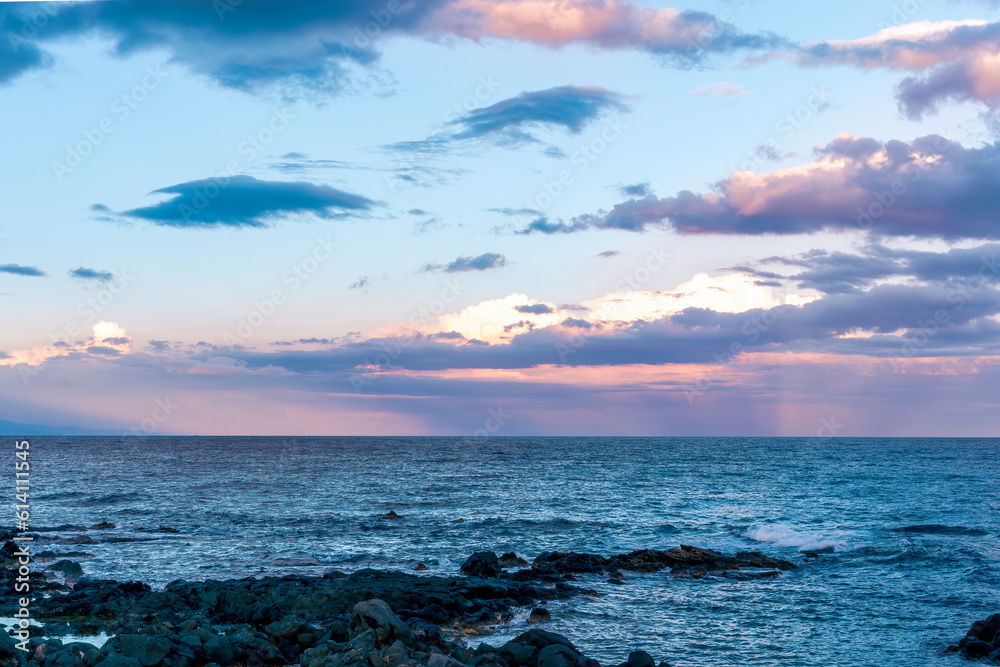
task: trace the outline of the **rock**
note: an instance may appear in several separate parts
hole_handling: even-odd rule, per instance
[[[628,659],[628,667],[656,667],[655,661],[653,659],[647,652],[640,650],[630,652]]]
[[[117,525],[107,521],[103,521],[88,528],[91,530],[104,530],[115,529]]]
[[[64,559],[49,565],[47,569],[51,571],[61,571],[66,577],[77,576],[83,576],[83,571],[82,566],[76,562]]]
[[[113,652],[108,654],[99,664],[103,667],[143,667],[137,659]]]
[[[514,638],[512,642],[518,644],[528,646],[532,646],[540,650],[548,646],[557,644],[565,646],[576,652],[576,647],[565,636],[535,628],[523,633]]]
[[[991,652],[988,656],[988,660],[989,660],[995,663],[1000,663],[1000,647]]]
[[[427,565],[423,563],[418,563],[414,568],[415,571],[426,571],[429,569]]]
[[[26,663],[24,652],[16,648],[17,641],[3,630],[0,630],[0,667],[23,667]]]
[[[514,551],[503,554],[499,558],[499,562],[502,567],[529,567],[530,563],[517,555]]]
[[[270,624],[263,628],[267,634],[285,639],[297,636],[304,625],[298,616],[292,615],[286,615],[281,620]]]
[[[495,578],[503,572],[495,552],[483,551],[481,552],[476,552],[463,563],[460,569],[461,573],[467,576],[473,576],[487,578]]]
[[[455,524],[460,524],[465,522],[464,518],[460,518],[455,520],[454,520],[450,523]]]
[[[547,621],[551,619],[550,612],[546,608],[540,607],[532,610],[527,619],[527,623],[533,623]]]
[[[518,643],[511,641],[501,647],[500,652],[502,656],[506,658],[509,663],[515,667],[526,666],[536,664],[539,649],[533,646]]]
[[[623,579],[619,578],[612,577],[607,580],[607,582],[612,584],[615,585],[622,585],[626,582]]]
[[[380,516],[380,519],[398,519],[405,518],[401,515],[397,514],[394,510],[390,510],[389,512]]]
[[[413,631],[392,610],[387,603],[379,599],[372,599],[357,604],[353,609],[349,628],[352,639],[369,630],[373,630],[376,646],[389,645],[398,640],[409,646],[415,645]]]
[[[429,656],[427,663],[427,667],[465,667],[464,664],[447,655],[437,653]]]
[[[985,657],[992,653],[994,649],[993,645],[987,642],[976,639],[971,640],[960,644],[961,653],[970,658],[976,658]]]
[[[562,644],[552,644],[540,650],[538,656],[538,667],[579,667],[581,660],[581,656],[575,651]]]
[[[129,634],[118,635],[122,655],[136,659],[142,667],[151,667],[161,662],[170,650],[171,646],[170,642],[165,638],[145,635]]]

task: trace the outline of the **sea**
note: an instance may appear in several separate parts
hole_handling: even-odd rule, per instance
[[[463,560],[474,551],[515,552],[529,561],[543,551],[570,550],[612,555],[642,548],[668,549],[684,543],[728,552],[757,550],[801,565],[771,580],[677,579],[668,572],[626,575],[626,585],[614,585],[601,576],[581,576],[578,584],[596,593],[550,604],[552,619],[539,626],[565,636],[604,666],[620,664],[631,650],[642,649],[676,667],[727,665],[812,666],[958,665],[961,659],[941,651],[959,640],[973,622],[1000,610],[1000,439],[894,439],[402,437],[385,438],[165,437],[30,437],[30,525],[36,529],[113,522],[115,529],[85,532],[98,543],[49,545],[56,551],[76,550],[86,576],[143,581],[157,587],[174,580],[223,579],[375,568],[411,571],[422,562],[428,575],[456,575]],[[499,644],[526,629],[527,608],[513,620],[467,641]],[[3,449],[11,514],[14,510],[14,439]],[[67,529],[45,534],[70,540],[85,533]],[[392,510],[402,518],[380,518]]]

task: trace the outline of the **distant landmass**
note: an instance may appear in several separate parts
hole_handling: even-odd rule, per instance
[[[18,423],[4,420],[0,420],[0,435],[5,436],[60,436],[83,435],[110,435],[112,430],[99,430],[89,429],[72,426],[56,426]]]

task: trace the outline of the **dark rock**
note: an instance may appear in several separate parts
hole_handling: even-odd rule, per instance
[[[574,650],[562,644],[552,644],[540,650],[538,656],[538,667],[579,667],[581,660],[581,655]]]
[[[651,656],[646,652],[641,650],[630,652],[627,663],[629,667],[656,667],[655,662]]]
[[[607,581],[612,584],[617,585],[622,585],[626,582],[622,579],[620,578],[616,578],[612,577],[614,578],[609,578]]]
[[[467,576],[490,578],[498,577],[503,571],[500,566],[498,558],[494,552],[484,551],[480,552],[476,552],[463,563],[460,569],[461,573]]]
[[[546,631],[536,628],[523,633],[514,638],[511,642],[527,646],[532,646],[540,650],[548,646],[556,644],[565,646],[575,652],[576,648],[569,639],[559,634]]]
[[[541,607],[531,610],[526,622],[531,623],[547,621],[551,619],[550,613],[545,607]]]
[[[90,530],[107,530],[116,528],[115,524],[107,521],[103,521],[99,523],[89,527]]]
[[[996,649],[990,643],[976,639],[972,639],[969,641],[960,643],[961,652],[966,656],[970,658],[975,658],[986,657]]]
[[[499,558],[499,564],[503,567],[529,567],[530,563],[517,555],[514,551],[503,554]]]
[[[103,667],[142,667],[141,663],[134,658],[123,655],[119,653],[109,653],[99,664]]]
[[[507,661],[511,665],[515,667],[527,666],[536,664],[539,649],[534,646],[522,644],[512,641],[501,647],[500,653]]]
[[[427,565],[423,563],[418,563],[414,568],[415,571],[426,571],[429,569]]]
[[[376,646],[390,645],[397,640],[408,646],[413,646],[415,642],[412,630],[396,615],[385,601],[378,599],[372,599],[356,604],[352,612],[350,626],[350,634],[352,639],[369,630],[374,632]]]
[[[171,644],[166,638],[134,634],[124,634],[118,636],[120,651],[122,655],[136,659],[142,667],[151,667],[161,662],[171,648]]]
[[[380,516],[380,519],[398,519],[405,518],[401,515],[397,514],[394,510],[390,510],[389,512]]]
[[[0,667],[23,667],[26,663],[24,652],[20,650],[16,647],[17,641],[5,631],[0,631]]]
[[[61,571],[66,577],[75,576],[82,576],[83,572],[82,566],[76,562],[64,559],[49,565],[47,569],[51,571]]]

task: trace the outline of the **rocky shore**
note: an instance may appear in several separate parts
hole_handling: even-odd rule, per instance
[[[66,558],[52,562],[47,569],[65,574],[63,581],[33,571],[31,616],[45,627],[31,630],[26,652],[16,648],[17,638],[0,632],[0,667],[217,667],[297,664],[306,667],[600,667],[563,636],[534,627],[498,647],[484,642],[470,647],[476,634],[511,620],[518,610],[529,611],[528,623],[549,620],[548,602],[596,592],[582,587],[579,575],[599,575],[614,584],[626,585],[629,574],[668,570],[673,577],[754,579],[777,576],[797,565],[752,551],[730,555],[689,545],[667,550],[643,550],[612,556],[570,552],[545,552],[529,563],[512,553],[476,552],[463,563],[460,576],[448,577],[366,569],[348,574],[334,570],[319,576],[291,576],[193,582],[178,580],[157,591],[142,583],[85,578],[79,564]],[[6,564],[0,584],[0,613],[11,616],[19,603],[11,557],[18,546],[8,541],[3,548]],[[657,667],[655,658],[643,651],[623,652],[620,667]],[[100,649],[86,643],[60,641],[57,636],[94,634],[102,631],[111,636]],[[658,667],[670,666],[661,655]]]
[[[965,636],[958,644],[949,647],[945,652],[952,653],[959,653],[968,658],[973,659],[983,658],[995,664],[1000,664],[1000,612],[987,618],[975,622]]]

